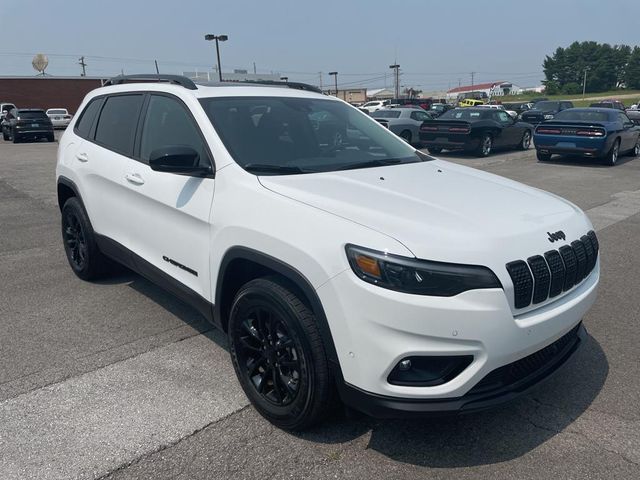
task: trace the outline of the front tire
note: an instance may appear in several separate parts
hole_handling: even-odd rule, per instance
[[[277,277],[253,279],[243,286],[236,295],[231,310],[228,330],[231,358],[239,381],[245,393],[258,412],[277,427],[290,430],[304,430],[324,417],[330,408],[333,396],[333,385],[324,346],[313,313],[285,283]]]
[[[629,155],[633,157],[638,157],[640,154],[640,138],[639,138],[634,147],[630,152]]]
[[[520,143],[519,144],[519,149],[524,151],[528,150],[531,144],[531,138],[532,138],[530,130],[525,130],[525,131],[522,138]]]
[[[492,148],[493,143],[493,139],[492,134],[486,133],[481,136],[480,143],[476,151],[476,155],[479,157],[486,157],[490,155]]]
[[[616,166],[619,155],[620,145],[620,139],[616,139],[612,147],[609,151],[604,158],[604,164],[611,166]]]
[[[62,220],[61,225],[64,248],[69,264],[76,275],[83,280],[92,280],[103,276],[108,270],[110,262],[100,251],[95,240],[95,235],[87,215],[80,201],[75,197],[71,197],[65,203],[62,210]]]

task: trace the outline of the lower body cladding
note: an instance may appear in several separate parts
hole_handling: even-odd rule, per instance
[[[514,316],[502,289],[471,290],[452,297],[434,297],[403,294],[363,282],[350,271],[345,271],[317,290],[325,310],[338,354],[343,378],[338,382],[342,400],[354,408],[376,417],[392,417],[464,412],[485,409],[513,399],[552,373],[570,357],[587,334],[580,321],[596,299],[599,276],[599,264],[590,275],[570,292],[529,312]]]

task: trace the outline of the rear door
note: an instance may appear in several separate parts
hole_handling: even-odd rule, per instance
[[[154,171],[148,165],[150,157],[154,151],[176,145],[191,147],[200,153],[200,165],[212,165],[212,158],[200,128],[184,103],[175,96],[159,93],[153,93],[148,96],[140,124],[140,131],[137,142],[135,159],[128,159],[124,174],[130,200],[127,210],[131,225],[131,249],[138,257],[138,267],[143,273],[150,265],[177,280],[207,300],[211,300],[209,276],[210,231],[209,223],[214,191],[214,179],[174,174]]]
[[[99,100],[93,105],[89,105],[83,115],[88,115],[95,110],[100,110],[96,120],[90,127],[85,139],[76,147],[75,158],[71,159],[76,163],[82,189],[82,198],[96,233],[106,236],[126,247],[130,247],[130,237],[129,232],[133,224],[128,214],[128,200],[124,177],[125,167],[133,152],[136,129],[144,97],[141,93],[109,96]],[[76,128],[86,128],[81,118]]]

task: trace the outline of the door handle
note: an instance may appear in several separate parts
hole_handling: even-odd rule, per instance
[[[135,173],[131,174],[127,174],[125,175],[125,179],[129,182],[136,185],[143,185],[145,182],[140,176],[139,174]]]
[[[77,160],[81,161],[82,162],[87,162],[88,160],[88,156],[87,154],[83,152],[84,153],[77,153],[76,156]]]

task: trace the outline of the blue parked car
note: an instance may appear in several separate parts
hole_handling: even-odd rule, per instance
[[[560,112],[551,120],[542,123],[536,127],[533,138],[539,161],[548,161],[553,154],[574,155],[601,159],[608,165],[615,165],[620,155],[629,153],[637,157],[640,153],[640,127],[633,123],[623,111],[605,108],[571,108]]]

